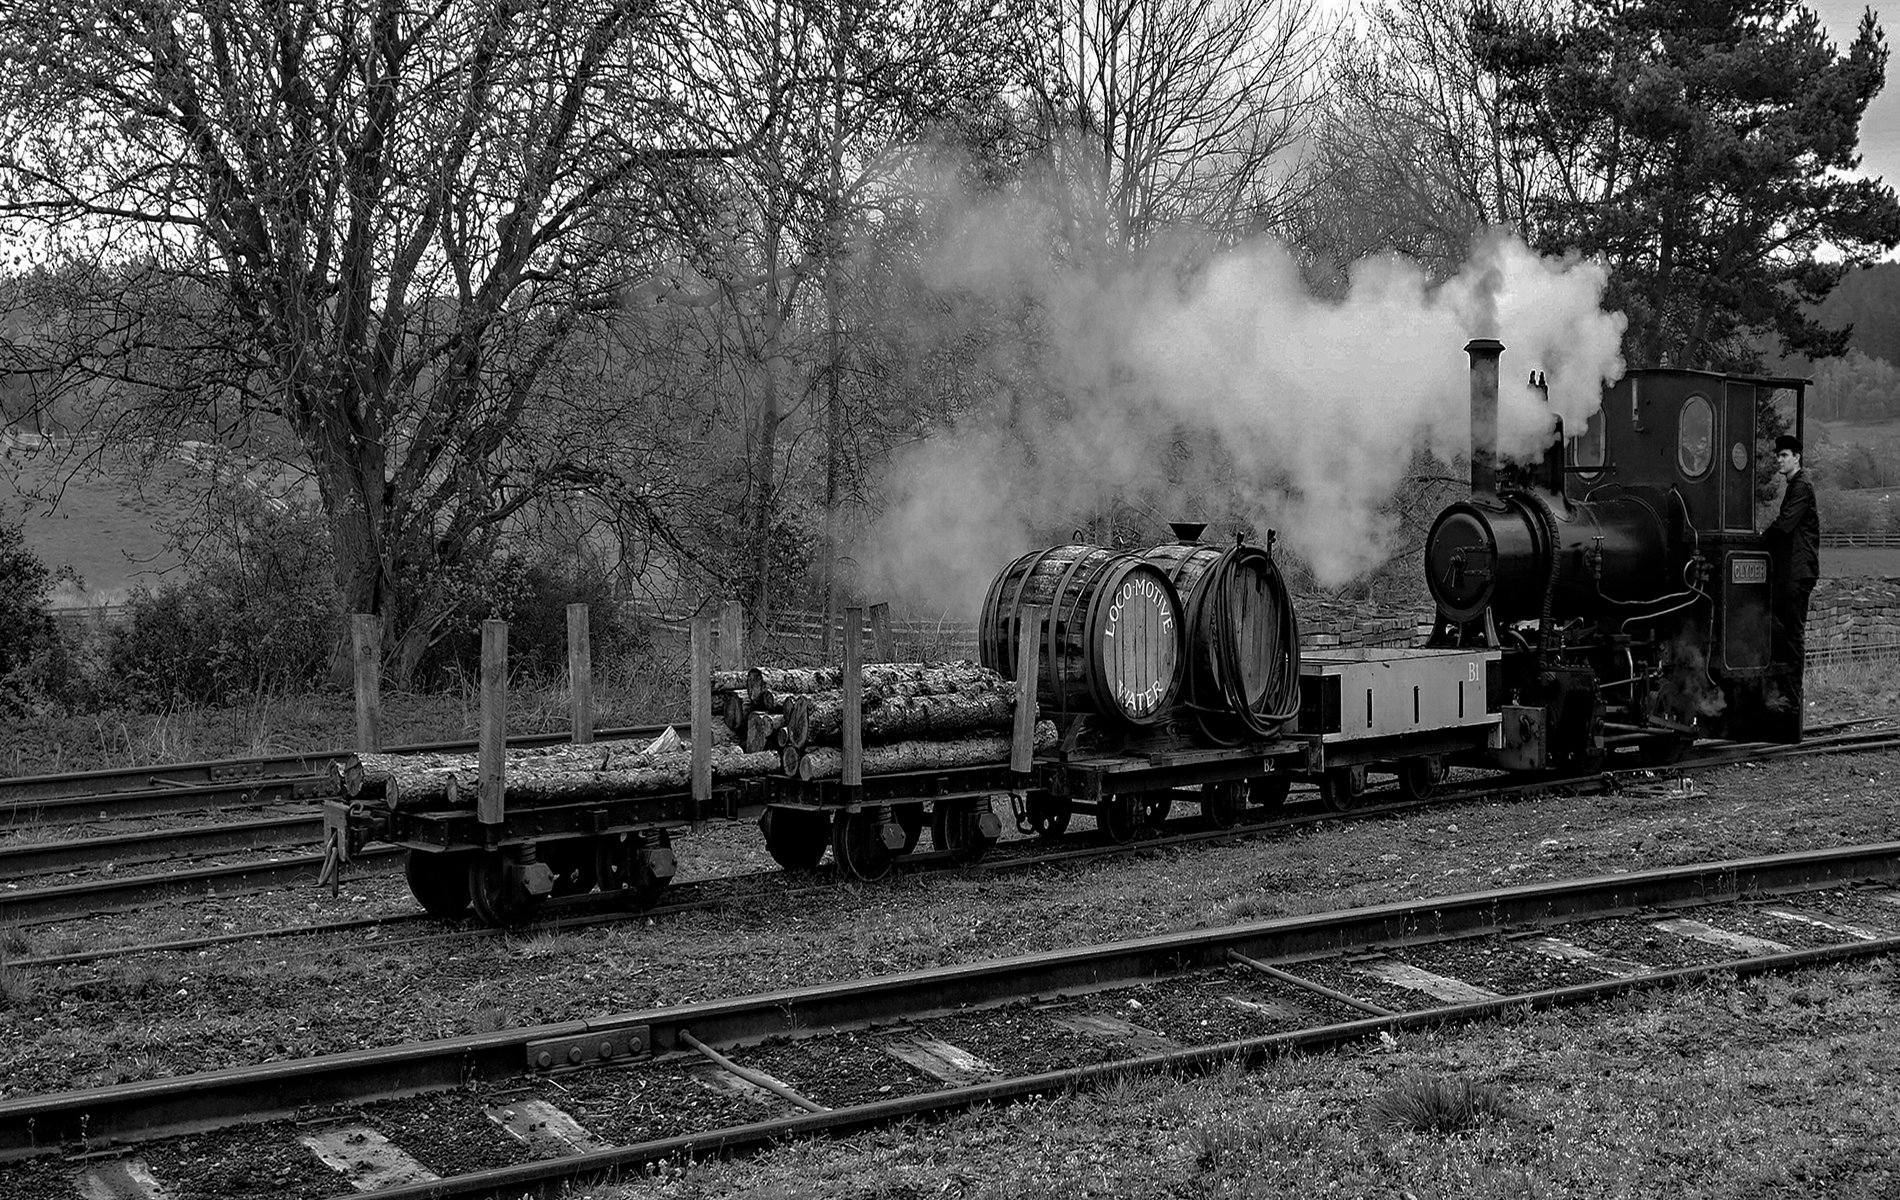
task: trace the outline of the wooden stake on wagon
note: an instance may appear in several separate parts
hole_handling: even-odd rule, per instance
[[[485,620],[482,624],[480,682],[479,770],[476,808],[478,821],[485,825],[500,825],[504,819],[506,722],[507,622],[499,620]]]
[[[709,703],[712,669],[712,622],[704,615],[693,617],[691,624],[691,657],[690,696],[694,698],[691,704],[691,780],[692,818],[696,827],[706,818],[711,796],[711,712]]]
[[[585,603],[569,604],[566,609],[572,740],[574,744],[591,744],[594,739],[594,700],[591,673],[591,646],[589,610]]]
[[[718,646],[720,664],[728,671],[743,671],[747,665],[744,609],[740,601],[732,600],[727,602],[721,613]]]
[[[1010,757],[1010,771],[1016,774],[1028,774],[1032,771],[1037,710],[1038,670],[1039,661],[1038,644],[1040,627],[1048,618],[1048,609],[1034,607],[1022,609],[1018,633],[1016,657],[1016,706]]]
[[[380,645],[381,623],[376,614],[358,614],[352,615],[352,631],[357,727],[357,749],[359,753],[375,753],[380,751]]]
[[[873,661],[884,663],[896,662],[896,656],[889,604],[880,602],[869,607],[869,617],[873,651]]]
[[[861,634],[864,612],[863,607],[853,606],[845,609],[842,674],[843,706],[842,743],[843,761],[841,781],[844,786],[854,788],[862,786],[863,752],[863,719],[862,708],[863,672]]]

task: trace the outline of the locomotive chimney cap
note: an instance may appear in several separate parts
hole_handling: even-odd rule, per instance
[[[1170,522],[1170,529],[1178,539],[1184,542],[1197,542],[1207,527],[1206,522],[1180,521]]]

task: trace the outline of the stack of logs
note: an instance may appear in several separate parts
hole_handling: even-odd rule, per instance
[[[506,752],[503,775],[508,803],[547,804],[681,791],[690,786],[691,745],[671,728],[661,737],[512,749]],[[381,800],[408,808],[473,808],[479,781],[479,757],[475,751],[420,753],[368,753],[355,755],[331,770],[340,793],[352,799]],[[711,759],[713,779],[726,780],[773,773],[780,767],[777,753],[747,754],[715,720]]]
[[[994,671],[966,661],[942,663],[877,663],[863,666],[860,706],[865,774],[946,769],[1008,762],[1016,687]],[[844,677],[837,667],[814,668],[753,668],[744,672],[721,672],[714,675],[715,706],[748,754],[776,752],[783,774],[805,780],[836,778],[843,773]],[[1038,747],[1054,744],[1054,724],[1042,721],[1037,728]]]
[[[1016,688],[995,671],[965,662],[864,665],[861,699],[864,771],[869,774],[1008,763]],[[781,773],[807,781],[842,775],[843,689],[840,668],[767,668],[712,673],[712,774],[716,781]],[[507,750],[503,773],[509,803],[561,803],[684,790],[690,785],[691,750],[681,733],[670,730],[657,739],[617,740]],[[360,753],[331,769],[339,793],[352,799],[379,800],[413,809],[473,807],[479,786],[479,755],[470,752]],[[1055,726],[1044,720],[1035,729],[1038,749],[1054,744]]]

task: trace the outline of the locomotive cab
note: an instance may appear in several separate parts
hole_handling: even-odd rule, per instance
[[[1473,358],[1472,496],[1441,511],[1427,538],[1424,568],[1438,611],[1432,645],[1495,645],[1503,651],[1500,696],[1503,737],[1492,766],[1595,770],[1608,754],[1625,750],[1641,762],[1666,758],[1695,736],[1790,739],[1800,732],[1764,706],[1765,690],[1782,667],[1771,661],[1769,616],[1772,567],[1761,529],[1765,449],[1783,427],[1801,431],[1806,380],[1662,368],[1634,370],[1604,391],[1603,404],[1577,436],[1554,442],[1541,465],[1497,466],[1494,450],[1498,343],[1482,340],[1467,347]]]

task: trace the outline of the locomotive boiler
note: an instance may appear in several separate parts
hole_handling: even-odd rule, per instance
[[[1581,435],[1567,440],[1560,429],[1540,463],[1514,467],[1500,465],[1496,452],[1500,342],[1471,341],[1471,496],[1443,509],[1429,531],[1423,559],[1427,583],[1437,609],[1433,646],[1494,646],[1501,650],[1499,767],[1594,769],[1612,751],[1665,760],[1693,736],[1798,739],[1800,718],[1771,713],[1764,702],[1767,687],[1786,667],[1770,661],[1770,557],[1757,523],[1756,498],[1760,449],[1777,431],[1776,401],[1792,400],[1794,428],[1800,429],[1806,380],[1673,369],[1635,369],[1610,388]]]

